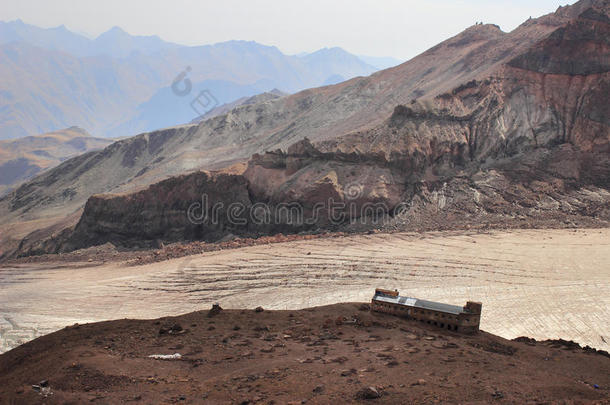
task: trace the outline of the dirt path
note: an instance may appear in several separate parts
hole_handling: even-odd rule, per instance
[[[215,301],[229,308],[265,306],[274,309],[293,309],[341,302],[368,301],[374,287],[397,288],[403,294],[461,305],[470,299],[484,302],[481,329],[508,338],[525,335],[539,339],[564,338],[605,350],[610,349],[610,296],[610,229],[538,230],[498,231],[485,234],[431,233],[423,235],[405,234],[379,234],[283,243],[215,252],[136,267],[113,264],[98,266],[78,263],[56,267],[50,264],[31,264],[10,268],[0,268],[0,351],[5,351],[24,341],[71,324],[118,318],[153,318],[208,308]]]

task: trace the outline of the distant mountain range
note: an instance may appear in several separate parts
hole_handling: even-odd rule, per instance
[[[64,26],[46,29],[27,24],[19,20],[8,22],[0,22],[0,43],[17,42],[25,42],[38,47],[70,54],[77,57],[97,56],[104,55],[117,58],[129,57],[134,52],[146,54],[153,54],[160,51],[180,47],[180,45],[166,42],[155,36],[133,36],[116,26],[92,40],[88,38],[70,31]]]
[[[92,40],[62,27],[44,29],[18,21],[0,22],[0,140],[38,134],[71,126],[81,126],[96,136],[110,137],[125,136],[188,122],[217,106],[274,89],[292,93],[308,88],[337,83],[358,76],[368,76],[384,64],[373,59],[370,64],[340,48],[327,48],[300,56],[285,55],[275,47],[244,41],[232,41],[210,45],[190,47],[166,42],[155,36],[132,36],[116,26]],[[203,90],[207,92],[205,101],[197,98]]]

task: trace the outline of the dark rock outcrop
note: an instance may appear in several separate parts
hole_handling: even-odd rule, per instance
[[[194,240],[218,240],[228,232],[236,232],[237,222],[231,223],[227,214],[230,209],[228,202],[237,203],[247,207],[251,205],[245,179],[238,175],[198,172],[168,179],[133,194],[121,195],[95,195],[88,200],[83,214],[73,233],[59,249],[67,250],[111,242],[117,245],[136,247],[150,247],[161,241]]]

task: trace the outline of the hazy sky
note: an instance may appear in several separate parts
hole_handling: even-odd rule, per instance
[[[190,45],[208,44],[234,39],[254,40],[267,45],[274,45],[289,54],[315,50],[324,47],[339,46],[355,54],[374,56],[391,56],[401,59],[407,59],[452,36],[478,21],[498,24],[505,31],[510,31],[530,16],[536,17],[556,10],[557,6],[568,4],[563,0],[374,0],[171,0],[0,0],[0,20],[8,21],[20,18],[27,23],[45,27],[54,27],[62,24],[74,31],[95,36],[116,25],[135,35],[158,35],[165,40]]]

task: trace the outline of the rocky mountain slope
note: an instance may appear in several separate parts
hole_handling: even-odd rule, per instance
[[[72,157],[93,150],[102,149],[114,141],[106,138],[96,138],[91,136],[83,129],[76,127],[72,127],[63,130],[50,133],[11,140],[0,141],[0,196],[4,195],[20,183],[33,177],[43,171],[55,166]]]
[[[144,134],[112,145],[101,152],[89,154],[70,161],[30,183],[0,201],[4,222],[77,211],[91,194],[102,192],[127,192],[165,177],[199,169],[221,169],[257,153],[283,148],[288,153],[276,152],[252,157],[245,172],[219,176],[245,182],[250,204],[299,203],[307,213],[330,197],[342,203],[354,193],[357,213],[343,219],[366,217],[361,210],[367,204],[382,204],[385,212],[399,226],[451,226],[452,221],[480,224],[493,223],[527,224],[530,218],[563,222],[581,218],[607,222],[610,126],[608,106],[610,59],[609,1],[605,0],[583,0],[552,14],[529,20],[509,34],[492,25],[476,25],[433,48],[403,65],[333,86],[304,91],[288,97],[242,107],[200,123]],[[108,212],[108,207],[119,207],[110,196],[91,198],[70,242],[62,242],[67,249],[85,233],[121,242],[139,243],[143,238],[132,232],[123,233],[124,224]],[[190,176],[182,189],[177,179],[159,184],[160,191],[168,193],[172,203],[145,213],[151,217],[161,215],[185,193],[180,209],[193,203],[189,195],[206,193],[206,187],[190,189]],[[128,197],[115,197],[140,202],[120,205],[120,213],[141,211],[143,193]],[[172,232],[173,237],[193,237],[188,226]],[[396,217],[396,208],[407,206],[409,214],[402,218]],[[321,220],[308,225],[314,229],[330,225]],[[93,177],[100,180],[93,184],[82,180]],[[71,190],[69,198],[62,197],[64,190]],[[167,234],[152,232],[162,240]]]
[[[205,114],[192,121],[192,123],[198,123],[217,116],[226,114],[238,107],[266,102],[281,97],[289,95],[277,89],[275,89],[250,97],[243,97],[232,102],[221,105],[212,109]]]
[[[22,345],[0,356],[0,401],[17,404],[26,403],[140,402],[233,404],[304,403],[328,404],[339,403],[528,403],[533,401],[543,403],[605,403],[609,395],[610,361],[606,354],[563,340],[537,342],[526,337],[509,341],[485,332],[466,335],[388,315],[369,312],[366,304],[339,304],[295,311],[268,311],[263,309],[200,311],[185,315],[154,320],[124,320],[72,326]]]

